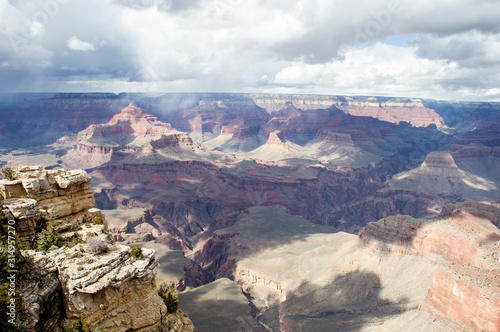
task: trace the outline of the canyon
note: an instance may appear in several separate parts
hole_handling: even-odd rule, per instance
[[[500,206],[500,103],[447,102],[400,98],[257,94],[172,93],[161,95],[122,94],[67,94],[22,96],[9,104],[0,101],[0,165],[15,168],[22,165],[43,165],[47,171],[66,169],[85,169],[93,185],[84,185],[82,203],[104,210],[113,240],[120,244],[155,245],[169,268],[159,267],[162,280],[176,287],[189,316],[205,330],[262,330],[288,331],[309,330],[398,330],[409,325],[414,330],[498,330],[498,261],[498,210]],[[45,191],[39,205],[42,210],[56,197],[68,195],[58,183],[60,189],[51,189],[57,179],[39,184]],[[2,190],[13,196],[28,179],[6,182]],[[474,303],[491,309],[479,315],[473,314]],[[466,305],[453,305],[464,295],[472,301]],[[206,316],[203,307],[221,308]],[[61,203],[58,209],[68,211],[74,207]],[[218,302],[217,291],[229,294]]]

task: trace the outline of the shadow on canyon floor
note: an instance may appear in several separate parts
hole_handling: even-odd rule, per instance
[[[189,291],[179,294],[179,306],[192,320],[197,331],[235,331],[262,331],[264,330],[256,321],[252,316],[251,309],[247,299],[241,292],[240,286],[233,282],[227,279],[220,279],[218,280]]]
[[[381,297],[382,287],[380,277],[373,272],[356,270],[338,276],[332,281],[325,284],[309,282],[303,284],[287,295],[286,301],[282,303],[281,310],[282,322],[290,331],[357,331],[365,326],[374,326],[382,324],[387,319],[395,317],[408,309],[408,299],[404,297],[399,298],[395,301]]]

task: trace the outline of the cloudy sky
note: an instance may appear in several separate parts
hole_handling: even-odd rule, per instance
[[[500,1],[495,0],[169,0],[0,0],[0,92],[26,91],[43,92],[135,91],[140,92],[260,92],[398,96],[461,100],[500,100]]]

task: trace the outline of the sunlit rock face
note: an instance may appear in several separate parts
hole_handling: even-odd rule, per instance
[[[135,154],[143,158],[150,156],[152,160],[160,154],[171,154],[175,159],[175,155],[186,153],[196,154],[197,150],[202,154],[201,150],[192,140],[188,134],[179,132],[166,123],[160,121],[146,110],[138,107],[132,103],[114,116],[105,124],[93,125],[75,135],[62,137],[55,146],[71,148],[68,152],[62,156],[62,162],[69,167],[79,167],[86,168],[99,166],[116,160],[116,154]]]
[[[91,177],[83,170],[75,170],[69,171],[61,170],[46,170],[41,166],[33,166],[31,167],[18,167],[16,174],[16,178],[19,188],[12,192],[6,193],[6,196],[13,197],[18,197],[25,195],[36,200],[41,210],[47,215],[49,214],[58,219],[74,214],[78,213],[84,210],[94,207],[95,202],[91,187]],[[0,186],[6,186],[2,183],[7,183],[7,188],[10,184],[4,180],[0,180]]]
[[[422,100],[416,99],[392,98],[381,98],[371,97],[365,98],[337,97],[333,96],[281,95],[257,95],[253,97],[256,104],[265,109],[270,113],[278,112],[288,104],[298,109],[306,110],[309,109],[325,109],[334,106],[349,114],[357,116],[367,116],[376,118],[385,121],[396,123],[403,121],[407,122],[415,126],[420,126],[425,127],[431,125],[435,125],[438,127],[445,127],[444,119],[434,110],[426,107]]]

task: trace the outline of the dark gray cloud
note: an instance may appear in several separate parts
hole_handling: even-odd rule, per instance
[[[114,2],[120,5],[134,9],[141,9],[150,8],[154,6],[159,2],[161,1],[157,0],[114,0]]]
[[[285,59],[296,58],[303,58],[309,62],[314,63],[324,62],[338,57],[338,53],[345,45],[382,41],[389,36],[421,33],[441,37],[451,36],[471,31],[477,31],[485,34],[498,33],[500,25],[500,2],[488,0],[473,1],[469,0],[460,0],[443,2],[424,0],[418,2],[406,0],[377,0],[368,2],[359,0],[355,0],[343,3],[333,2],[316,6],[316,10],[323,11],[324,15],[314,15],[315,18],[298,16],[300,23],[307,27],[303,34],[279,44],[273,48]]]
[[[198,7],[200,0],[113,0],[118,4],[129,8],[136,9],[145,9],[155,7],[162,11],[171,12],[179,12]]]
[[[442,59],[455,62],[460,65],[466,67],[471,68],[492,67],[500,65],[500,59],[497,54],[500,54],[500,34],[495,35],[491,34],[482,34],[477,31],[470,32],[448,37],[438,37],[426,34],[420,36],[411,44],[417,47],[416,54],[420,57],[433,60]]]

